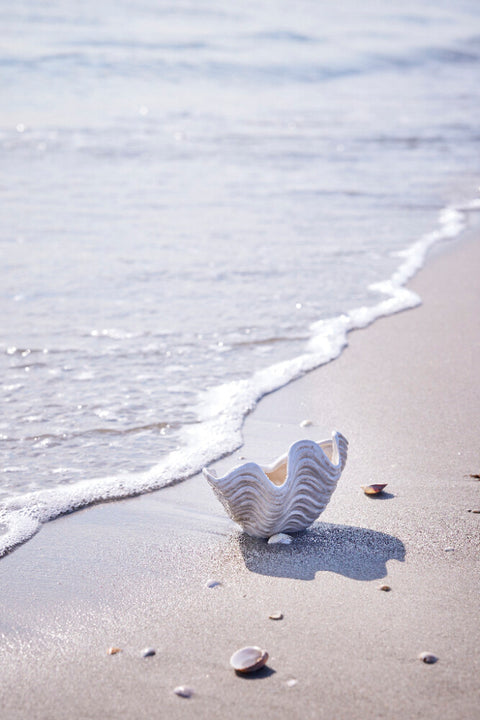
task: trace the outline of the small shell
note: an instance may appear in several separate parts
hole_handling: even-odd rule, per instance
[[[107,654],[110,655],[114,655],[121,652],[122,651],[120,648],[116,647],[110,647],[109,649],[108,647]]]
[[[274,620],[282,620],[283,618],[283,613],[279,611],[275,611],[277,612],[273,612],[269,615],[269,619]]]
[[[419,656],[420,660],[427,664],[433,664],[437,662],[438,661],[438,657],[433,654],[429,652],[422,652]]]
[[[300,427],[302,427],[303,428],[312,426],[314,424],[312,420],[308,419],[306,419],[300,422]]]
[[[450,546],[451,547],[446,547],[444,548],[444,552],[454,552],[455,550],[455,548]]]
[[[470,512],[474,514],[480,514],[480,509],[469,509],[468,512]]]
[[[214,579],[211,579],[207,581],[205,586],[208,588],[213,588],[221,586],[222,583],[221,582]]]
[[[143,649],[141,654],[143,658],[144,657],[151,657],[157,654],[154,648],[152,648],[148,647],[148,648]]]
[[[362,485],[361,487],[366,495],[377,495],[383,492],[384,489],[387,485],[387,483],[383,484],[379,484],[365,485],[367,486]]]
[[[387,592],[391,591],[391,586],[390,586],[386,584],[384,584],[377,586],[377,588],[378,590]]]
[[[257,646],[248,646],[238,650],[231,656],[230,661],[231,666],[238,672],[243,673],[248,673],[257,671],[265,665],[268,659],[268,652]]]
[[[278,533],[273,535],[267,540],[268,544],[291,544],[292,542],[292,538],[290,535],[283,533]]]
[[[193,694],[193,689],[183,685],[174,688],[173,692],[177,695],[184,698],[190,698]]]
[[[291,678],[285,682],[288,687],[293,687],[297,685],[298,684],[298,680],[294,678]]]

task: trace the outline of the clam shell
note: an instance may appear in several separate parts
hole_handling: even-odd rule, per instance
[[[314,522],[327,505],[335,489],[346,462],[348,443],[344,436],[336,431],[331,439],[319,442],[304,440],[294,443],[286,454],[264,469],[254,462],[247,462],[220,478],[204,468],[203,473],[230,517],[242,527],[246,533],[254,537],[269,538],[275,534],[301,531]]]
[[[370,485],[362,486],[361,487],[366,495],[376,495],[382,493],[384,489],[387,485],[387,483],[383,484],[374,484]]]
[[[257,646],[247,646],[238,650],[231,656],[230,661],[231,666],[238,672],[243,673],[248,673],[257,671],[265,665],[268,659],[268,652]]]
[[[193,689],[182,685],[183,686],[178,686],[174,688],[173,692],[180,697],[186,698],[190,698],[193,694]]]

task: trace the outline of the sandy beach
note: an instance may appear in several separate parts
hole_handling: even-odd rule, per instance
[[[83,718],[336,718],[434,718],[472,720],[480,715],[480,626],[478,621],[480,524],[480,487],[480,450],[478,438],[480,423],[480,245],[478,232],[470,230],[458,241],[437,251],[410,285],[424,299],[420,308],[382,320],[349,336],[349,346],[339,359],[264,399],[244,424],[244,447],[215,466],[221,473],[246,458],[268,463],[301,437],[324,439],[338,428],[351,442],[347,466],[330,503],[318,522],[289,546],[273,546],[240,535],[201,475],[150,495],[91,508],[47,524],[32,540],[0,561],[1,614],[0,619],[0,713],[3,720]],[[238,677],[228,665],[232,652],[246,644],[260,645],[270,653],[267,668],[254,676]],[[361,484],[388,483],[385,494],[375,499],[363,495]],[[439,661],[430,666],[417,659],[424,650],[435,654]],[[172,691],[183,684],[194,692],[187,700]],[[141,657],[146,647],[155,648],[155,656]],[[281,611],[283,620],[268,619],[273,611]],[[110,646],[122,651],[108,656]],[[377,589],[387,583],[391,592]],[[313,425],[301,428],[307,418]]]

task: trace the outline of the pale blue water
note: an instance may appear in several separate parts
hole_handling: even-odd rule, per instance
[[[210,389],[266,371],[237,414],[290,376],[266,369],[306,353],[314,324],[364,306],[373,307],[383,298],[368,286],[391,277],[402,261],[396,254],[437,229],[441,210],[479,195],[479,113],[480,5],[475,1],[330,2],[316,0],[221,3],[214,0],[93,2],[1,0],[0,91],[0,244],[2,259],[0,360],[1,366],[0,471],[5,527],[10,527],[8,502],[23,493],[99,479],[88,498],[115,495],[115,477],[122,472],[122,487],[138,488],[128,474],[165,464],[161,473],[152,470],[143,486],[155,487],[197,469],[184,428],[201,429],[198,396]],[[211,437],[201,459],[206,462],[237,443],[228,429]],[[168,454],[179,447],[184,461],[181,470]],[[35,518],[35,499],[24,513]]]

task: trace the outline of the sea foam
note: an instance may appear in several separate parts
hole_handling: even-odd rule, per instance
[[[389,279],[371,286],[372,291],[381,294],[382,298],[376,304],[355,308],[339,316],[313,323],[305,353],[258,371],[248,378],[223,384],[201,394],[196,410],[199,423],[184,429],[184,446],[172,452],[159,463],[146,472],[114,475],[19,495],[0,504],[0,557],[37,533],[43,524],[62,515],[92,504],[134,496],[170,485],[195,475],[206,465],[235,450],[242,444],[242,426],[245,418],[263,396],[272,392],[312,370],[338,357],[347,344],[347,334],[353,330],[366,327],[377,319],[417,306],[421,301],[417,294],[404,285],[423,265],[429,249],[438,242],[454,238],[465,228],[468,212],[480,210],[480,199],[472,202],[444,209],[440,214],[438,227],[398,254],[401,261],[397,270]]]

